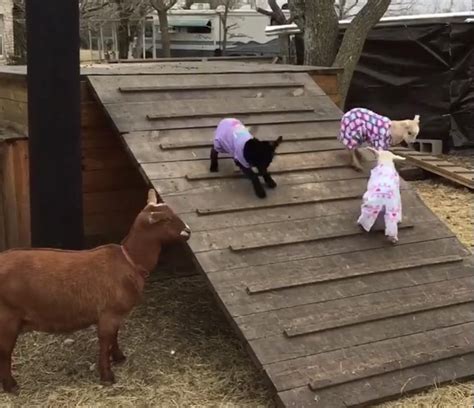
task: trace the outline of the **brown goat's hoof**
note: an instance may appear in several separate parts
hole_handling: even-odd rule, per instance
[[[105,386],[110,386],[114,384],[115,382],[115,377],[113,373],[112,372],[109,374],[105,375],[101,376],[100,383]]]
[[[125,362],[126,360],[126,356],[122,353],[121,352],[114,355],[112,356],[112,360],[114,364],[120,364]]]
[[[18,396],[19,394],[20,389],[16,381],[12,378],[11,380],[4,380],[2,383],[4,391],[11,394],[16,395]]]

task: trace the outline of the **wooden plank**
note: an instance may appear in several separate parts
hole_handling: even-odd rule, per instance
[[[186,177],[189,179],[201,179],[214,176],[214,174],[227,176],[236,173],[236,167],[234,161],[229,158],[221,158],[219,161],[219,173],[210,173],[209,168],[210,163],[209,160],[199,160],[180,162],[158,163],[145,163],[141,166],[149,179],[154,180]],[[269,169],[271,173],[285,172],[298,170],[302,171],[307,170],[334,167],[348,166],[348,164],[343,164],[346,157],[345,151],[323,151],[319,152],[315,152],[288,154],[275,157]]]
[[[112,104],[106,105],[106,109],[118,130],[122,133],[134,131],[195,128],[216,126],[223,115],[239,112],[242,108],[242,100],[203,100],[169,101],[165,104],[158,102],[152,102],[121,104]],[[235,115],[247,125],[273,123],[312,122],[334,120],[340,121],[341,113],[333,104],[329,105],[327,96],[315,97],[281,98],[278,102],[271,105],[266,101],[257,98],[253,101],[251,110],[255,114],[247,114]],[[213,113],[214,117],[190,117],[195,113]],[[148,120],[146,115],[160,116],[162,120]],[[271,112],[272,109],[279,112],[283,109],[287,111],[286,115]],[[291,109],[302,109],[307,111],[290,113]],[[183,120],[183,113],[187,113],[189,120]],[[266,110],[267,114],[258,114],[259,110]],[[174,119],[173,115],[180,115]]]
[[[329,139],[334,139],[339,130],[340,125],[338,121],[321,121],[310,123],[297,123],[297,131],[295,131],[295,124],[289,123],[271,123],[264,125],[254,125],[249,127],[253,135],[261,139],[275,140],[279,135],[286,139],[309,137]],[[213,123],[208,127],[162,130],[155,130],[131,132],[123,135],[124,139],[127,143],[132,142],[139,139],[146,143],[166,144],[171,143],[195,143],[204,142],[208,143],[213,140],[215,130],[218,123]]]
[[[84,67],[81,71],[81,75],[86,75],[91,82],[95,86],[91,79],[101,78],[101,76],[120,75],[185,75],[186,77],[199,74],[205,74],[210,75],[225,74],[251,73],[255,74],[272,72],[281,73],[292,73],[299,72],[313,74],[319,73],[327,74],[332,73],[336,74],[341,72],[341,68],[303,66],[279,64],[258,64],[246,63],[239,61],[226,61],[218,62],[210,60],[209,62],[184,61],[172,62],[148,63],[124,64],[109,65],[104,67]],[[10,74],[22,72],[20,73],[25,76],[24,67],[7,67]],[[5,66],[1,71],[8,71]]]
[[[132,160],[123,147],[118,148],[101,148],[82,150],[82,167],[84,171],[88,171],[110,169],[118,169],[131,168],[133,164]]]
[[[266,371],[279,392],[306,385],[310,377],[310,386],[313,391],[363,378],[382,374],[471,353],[474,339],[474,322],[453,326],[396,338],[350,348],[277,363],[266,366]]]
[[[416,260],[420,251],[425,251],[426,257],[431,258],[456,255],[465,256],[471,255],[452,235],[432,241],[427,241],[425,235],[425,240],[415,237],[408,243],[396,246],[387,251],[387,246],[373,243],[373,247],[363,250],[348,250],[342,248],[329,254],[313,253],[302,256],[298,253],[285,259],[278,260],[268,263],[261,263],[250,268],[246,267],[223,269],[212,272],[205,271],[208,275],[212,275],[212,282],[222,292],[232,291],[236,284],[245,288],[251,284],[256,284],[274,279],[278,276],[282,279],[287,276],[287,282],[295,281],[325,274],[328,279],[322,278],[326,283],[332,276],[336,280],[352,277],[352,269],[358,270],[365,266],[370,274],[370,269],[376,265],[389,262],[394,263],[403,258],[407,260]],[[421,228],[421,222],[413,230]],[[435,223],[428,224],[433,227]]]
[[[327,205],[326,203],[302,204],[298,206],[298,211],[294,212],[289,212],[287,208],[277,207],[270,212],[265,209],[258,209],[238,212],[238,214],[215,214],[203,217],[193,212],[185,215],[186,221],[192,228],[194,232],[220,230],[224,230],[227,228],[235,229],[247,226],[254,226],[262,224],[311,219],[350,213],[356,213],[360,208],[361,203],[359,199],[348,199],[335,202],[331,205]],[[437,220],[418,198],[415,192],[407,190],[402,192],[404,214],[410,217],[420,214],[420,218],[415,219],[417,223]],[[214,190],[204,190],[208,192],[214,192]]]
[[[289,337],[293,337],[302,336],[310,333],[323,331],[337,327],[345,326],[349,326],[363,322],[379,320],[389,316],[396,315],[411,314],[416,312],[445,306],[447,304],[452,304],[452,296],[454,293],[459,294],[453,303],[457,304],[474,301],[474,293],[468,294],[464,291],[474,289],[474,282],[472,277],[468,277],[459,279],[460,286],[455,285],[455,281],[447,283],[443,282],[443,288],[449,285],[450,293],[441,293],[436,291],[440,289],[439,283],[428,284],[425,286],[427,291],[430,291],[430,295],[419,291],[418,287],[414,288],[404,288],[390,292],[386,292],[380,295],[385,297],[384,302],[380,302],[379,296],[365,295],[371,299],[378,298],[379,302],[375,301],[373,306],[369,306],[365,308],[365,313],[362,312],[353,319],[342,318],[339,316],[322,323],[308,322],[305,318],[297,319],[284,330],[285,334]],[[391,310],[380,308],[376,311],[374,306],[383,304],[392,304]],[[445,261],[447,258],[439,258],[432,261],[435,265],[440,262]],[[394,308],[393,306],[397,301],[400,302],[400,306]],[[453,256],[450,261],[460,261]],[[349,303],[344,299],[344,303]],[[359,303],[354,302],[356,306]]]
[[[214,111],[180,112],[176,112],[153,114],[148,114],[146,119],[151,120],[172,119],[181,118],[186,119],[214,117],[223,116],[256,115],[267,114],[306,113],[314,113],[314,108],[307,106],[299,105],[301,106],[282,106],[276,105],[272,106],[267,104],[264,106],[254,106],[255,102],[254,102],[246,108],[241,105],[234,108],[229,108],[224,106],[221,110]]]
[[[474,322],[474,303],[467,303],[459,305],[449,306],[444,308],[424,311],[414,314],[391,317],[381,320],[358,324],[357,329],[351,326],[346,326],[326,332],[318,332],[305,336],[289,339],[282,334],[253,340],[249,343],[253,353],[263,365],[275,363],[304,357],[315,353],[319,354],[385,340],[469,322]],[[416,277],[415,272],[411,276]]]
[[[414,313],[427,310],[474,301],[474,295],[472,291],[474,284],[472,277],[467,277],[447,282],[438,282],[422,285],[357,296],[349,299],[338,299],[326,302],[320,302],[240,317],[235,319],[241,329],[248,340],[257,339],[284,332],[287,337],[294,337],[333,329],[346,326],[351,326],[366,322],[384,319],[388,317]]]
[[[389,290],[469,276],[472,265],[470,261],[454,266],[450,263],[431,266],[423,266],[412,269],[401,270],[356,276],[348,276],[341,280],[321,282],[316,285],[295,286],[275,291],[262,293],[249,299],[249,295],[246,290],[247,284],[252,282],[249,276],[245,275],[242,282],[234,280],[229,276],[229,271],[218,274],[208,274],[208,278],[218,292],[221,299],[232,316],[238,317],[280,309],[304,305],[315,301],[322,302]],[[294,337],[296,348],[306,337],[311,337],[312,335]],[[283,336],[283,332],[276,335]]]
[[[215,84],[187,85],[180,84],[172,85],[148,86],[120,86],[119,91],[123,93],[142,93],[149,92],[186,91],[195,90],[199,91],[216,90],[233,90],[245,88],[253,89],[254,88],[260,89],[269,88],[295,88],[304,87],[306,83],[298,82],[275,82],[261,83],[247,83],[241,84],[237,83]]]
[[[337,214],[326,217],[306,218],[279,222],[267,223],[233,228],[232,234],[226,229],[197,232],[190,243],[195,253],[204,251],[228,248],[234,252],[242,252],[252,250],[264,249],[275,246],[281,246],[341,237],[364,234],[365,233],[356,223],[359,214],[359,210],[353,210],[346,214]],[[413,227],[413,222],[406,216],[399,229]],[[373,229],[381,232],[381,227]],[[430,213],[425,219],[432,218]]]
[[[246,185],[248,189],[248,180],[242,177],[233,177],[231,178],[226,178],[198,180],[189,180],[186,178],[177,178],[157,180],[153,181],[162,195],[193,194],[207,192],[220,192],[224,186],[230,187],[236,185]],[[328,168],[288,173],[284,172],[271,175],[278,186],[294,184],[317,183],[327,181],[365,179],[368,177],[363,173],[355,172],[352,168],[346,167],[341,167],[337,168]]]
[[[194,148],[204,148],[202,147],[211,148],[213,145],[213,141],[211,136],[207,141],[182,142],[168,143],[160,143],[159,146],[162,150],[193,149]],[[301,135],[288,135],[282,136],[283,138],[281,146],[285,146],[285,144],[296,142],[324,141],[325,142],[329,141],[333,142],[338,140],[333,136],[322,136],[311,134]],[[131,145],[133,145],[135,141],[132,138],[132,142],[127,142]],[[267,140],[271,141],[271,139],[261,139],[259,140]],[[340,142],[338,142],[340,147]],[[125,136],[127,141],[126,135]]]
[[[84,213],[85,215],[98,214],[103,214],[107,212],[138,212],[146,205],[146,189],[133,189],[131,190],[127,190],[111,191],[88,193],[83,194]]]
[[[5,225],[7,237],[7,245],[9,248],[20,247],[19,215],[19,207],[17,199],[18,199],[16,188],[16,180],[17,176],[15,172],[15,149],[13,144],[7,144],[5,147],[5,153],[3,166],[4,187],[3,185],[4,203],[4,209],[6,217],[6,225]]]
[[[30,196],[29,185],[30,187],[29,166],[29,159],[28,142],[25,140],[19,140],[13,143],[15,182],[16,200],[18,208],[18,237],[19,239],[18,246],[23,247],[31,247],[31,242]]]
[[[440,257],[426,259],[426,258],[410,260],[403,259],[397,262],[389,264],[373,266],[368,268],[365,266],[361,269],[353,268],[351,275],[352,277],[361,275],[365,275],[377,273],[383,273],[416,268],[428,265],[450,264],[463,261],[463,257],[456,255],[449,255]],[[247,292],[251,295],[272,291],[291,288],[300,287],[337,279],[341,270],[332,275],[328,275],[307,277],[295,282],[289,282],[285,279],[282,283],[277,279],[273,281],[268,281],[247,285]],[[298,335],[294,329],[288,336],[290,337]],[[348,273],[343,273],[341,277],[346,278]]]
[[[166,196],[165,201],[170,205],[179,213],[188,213],[196,210],[201,215],[243,211],[255,209],[278,207],[289,205],[296,205],[310,203],[315,203],[325,201],[341,200],[361,197],[366,188],[366,181],[362,179],[358,179],[349,181],[345,180],[330,182],[323,182],[315,184],[306,184],[286,185],[278,187],[274,190],[269,190],[267,198],[264,200],[256,198],[250,182],[241,185],[242,190],[235,189],[232,193],[235,195],[230,205],[227,193],[232,191],[223,186],[220,193],[216,194],[211,197],[208,193],[192,195],[192,201],[184,195],[178,195]]]
[[[448,162],[446,162],[439,158],[421,153],[419,154],[413,154],[413,151],[409,149],[399,148],[393,149],[396,153],[406,157],[408,161],[409,161],[421,168],[445,178],[455,183],[460,184],[471,189],[474,189],[474,176],[470,176],[471,172],[467,169],[464,169],[467,173],[460,173],[459,170],[464,168],[457,166],[453,166]]]
[[[178,161],[201,160],[208,160],[210,156],[210,147],[212,143],[208,143],[208,146],[165,149],[156,144],[143,143],[137,142],[127,143],[133,154],[136,160],[140,163],[167,162]],[[306,153],[327,151],[342,150],[343,148],[339,142],[333,138],[333,140],[322,140],[298,142],[284,143],[279,147],[276,153],[277,156],[287,154]],[[231,157],[226,154],[221,154],[220,158]]]
[[[374,404],[402,397],[434,387],[439,387],[445,384],[461,381],[473,378],[474,353],[438,361],[402,370],[391,372],[367,379],[363,379],[322,390],[314,392],[305,386],[278,393],[278,406],[292,408],[312,408],[316,405],[326,408],[337,408],[360,407]]]
[[[103,192],[121,190],[130,190],[142,188],[146,188],[147,185],[135,167],[129,167],[128,168],[114,169],[105,169],[89,171],[83,171],[83,189],[84,193]]]

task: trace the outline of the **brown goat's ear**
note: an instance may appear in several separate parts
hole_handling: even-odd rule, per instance
[[[280,145],[283,140],[283,138],[284,137],[280,136],[273,142],[272,143],[274,149],[275,149]]]
[[[157,197],[156,193],[154,189],[149,189],[148,194],[147,204],[157,204]]]
[[[148,217],[149,223],[152,224],[158,223],[170,220],[171,218],[170,216],[162,212],[151,212]]]

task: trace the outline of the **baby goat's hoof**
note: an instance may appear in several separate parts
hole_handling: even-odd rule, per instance
[[[398,243],[398,238],[392,237],[388,237],[389,242],[390,242],[395,245],[396,244]]]
[[[276,183],[273,179],[268,181],[267,180],[266,184],[268,187],[272,189],[277,187],[277,184]]]
[[[212,173],[218,172],[218,167],[216,166],[211,166],[210,168],[210,172],[214,172]]]
[[[260,199],[266,198],[266,193],[264,189],[263,188],[261,189],[255,190],[255,192],[257,196],[257,197],[262,198]]]

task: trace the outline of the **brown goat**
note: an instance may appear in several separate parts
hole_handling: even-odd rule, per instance
[[[91,250],[71,251],[48,249],[13,249],[0,254],[0,378],[5,392],[18,392],[18,386],[11,372],[12,353],[19,333],[27,331],[38,331],[52,333],[68,333],[97,324],[99,343],[99,372],[101,381],[107,384],[115,382],[110,362],[120,362],[126,359],[119,347],[117,339],[119,329],[124,319],[141,298],[145,281],[150,272],[157,264],[162,244],[189,240],[191,230],[166,204],[158,204],[154,190],[150,190],[147,205],[136,218],[128,234],[121,245],[109,244]]]

